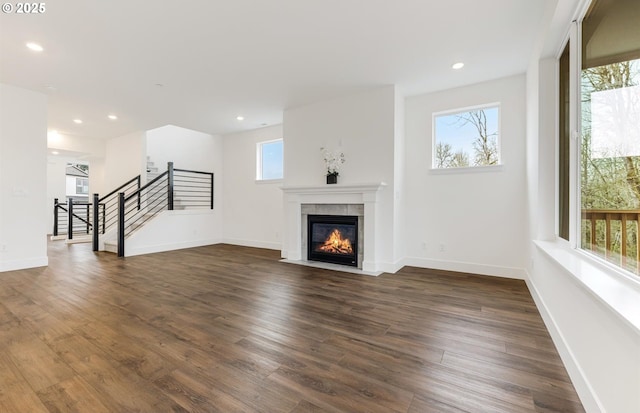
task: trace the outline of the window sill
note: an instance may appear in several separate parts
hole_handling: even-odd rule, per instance
[[[257,184],[279,184],[283,182],[283,179],[266,179],[260,180],[256,179],[255,182]]]
[[[504,166],[503,164],[498,164],[500,165],[482,166],[465,167],[445,168],[432,168],[428,171],[433,174],[446,174],[479,173],[494,172],[498,172],[502,171]]]
[[[632,279],[621,271],[617,271],[579,251],[578,251],[559,241],[533,241],[537,248],[565,269],[578,282],[597,299],[609,308],[636,331],[640,335],[640,281]]]

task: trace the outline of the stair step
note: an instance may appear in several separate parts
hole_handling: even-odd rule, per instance
[[[93,239],[91,235],[75,235],[73,239],[66,239],[65,242],[67,244],[83,243],[87,243],[92,242],[92,238]]]

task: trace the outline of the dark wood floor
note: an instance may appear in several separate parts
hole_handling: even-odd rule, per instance
[[[523,281],[407,268],[396,274],[371,277],[317,269],[278,262],[279,252],[226,245],[214,246],[122,259],[110,253],[91,253],[89,244],[66,245],[60,241],[49,244],[50,267],[0,273],[0,412],[292,412],[423,412],[580,412],[584,411]]]

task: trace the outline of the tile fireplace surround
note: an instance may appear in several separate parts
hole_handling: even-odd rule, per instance
[[[370,184],[344,184],[313,186],[284,186],[282,189],[284,193],[284,234],[282,256],[290,262],[307,262],[307,214],[335,215],[354,215],[359,217],[359,248],[358,267],[366,272],[377,272],[379,265],[376,255],[376,231],[378,194],[387,185],[383,183],[374,183]],[[354,267],[341,266],[347,270]]]
[[[301,207],[302,252],[302,261],[308,260],[308,215],[315,215],[344,216],[358,216],[357,224],[358,228],[357,237],[358,241],[357,246],[357,268],[362,269],[362,264],[364,256],[364,205],[362,204],[302,204]]]

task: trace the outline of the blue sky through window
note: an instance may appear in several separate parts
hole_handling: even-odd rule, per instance
[[[269,142],[261,144],[262,158],[262,164],[261,177],[263,180],[278,179],[283,179],[283,143],[282,139],[277,141]]]
[[[497,142],[499,130],[499,106],[492,106],[453,113],[438,115],[434,116],[434,152],[437,144],[450,144],[452,154],[461,151],[468,155],[469,162],[469,166],[474,166],[474,157],[475,151],[473,147],[473,142],[477,140],[479,136],[478,130],[474,124],[470,122],[465,122],[462,118],[466,113],[483,110],[486,116],[486,130],[489,135],[493,134]]]

